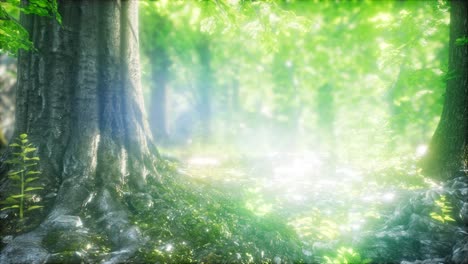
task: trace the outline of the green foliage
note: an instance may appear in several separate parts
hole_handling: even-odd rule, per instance
[[[441,195],[435,202],[435,211],[431,212],[430,215],[432,218],[440,222],[445,223],[449,222],[453,222],[456,220],[451,217],[453,208],[450,203],[449,200],[448,202],[445,195]]]
[[[369,259],[362,259],[359,253],[355,252],[352,248],[342,247],[340,247],[337,251],[336,256],[332,257],[326,256],[324,257],[326,261],[325,263],[330,264],[349,264],[360,263],[364,264],[369,263],[372,261]]]
[[[460,46],[468,45],[468,37],[466,36],[458,38],[457,38],[455,42],[455,45]]]
[[[42,16],[53,17],[61,24],[61,17],[58,11],[58,5],[56,0],[31,0],[27,1],[27,4],[22,4],[20,0],[6,0],[4,1],[0,1],[0,53],[9,53],[13,55],[16,55],[20,49],[27,50],[34,50],[34,46],[29,38],[29,34],[25,28],[20,23],[18,18],[20,12],[25,14]]]
[[[248,151],[253,144],[258,151],[270,151],[293,146],[311,146],[322,151],[327,151],[326,141],[334,142],[337,160],[367,170],[386,162],[387,158],[412,155],[417,147],[425,143],[432,135],[441,111],[445,86],[444,75],[447,71],[449,13],[445,1],[387,1],[383,2],[373,1],[220,1],[161,1],[141,2],[141,37],[146,87],[154,87],[154,80],[148,77],[155,68],[167,66],[167,85],[170,89],[167,104],[172,106],[168,121],[169,126],[177,122],[177,115],[185,109],[196,106],[200,94],[195,84],[199,81],[200,60],[196,55],[198,42],[204,38],[208,38],[212,75],[211,86],[213,130],[221,139],[229,136]],[[319,89],[326,84],[330,85],[329,104],[325,106]],[[327,113],[316,111],[324,108],[329,109]],[[170,63],[163,63],[164,58],[169,59]],[[324,122],[330,129],[323,129]]]
[[[259,216],[246,209],[244,200],[233,197],[235,193],[241,192],[241,189],[231,187],[229,191],[215,184],[185,175],[178,175],[174,174],[170,179],[166,179],[162,185],[155,182],[150,185],[151,199],[137,205],[135,209],[137,213],[134,220],[145,234],[156,239],[151,240],[144,248],[140,249],[137,259],[143,259],[148,262],[191,263],[203,262],[208,263],[271,263],[276,256],[284,260],[300,262],[304,257],[301,251],[301,243],[293,230],[285,224],[284,220],[279,215],[271,214]]]
[[[0,203],[7,205],[0,210],[14,209],[19,211],[19,219],[22,220],[25,212],[34,210],[44,207],[37,204],[28,204],[27,201],[32,200],[34,191],[41,190],[44,188],[34,184],[39,178],[40,171],[34,169],[37,165],[37,161],[39,161],[39,157],[33,155],[36,149],[32,144],[28,142],[27,134],[22,134],[14,140],[16,142],[9,145],[12,149],[12,157],[5,162],[11,164],[13,168],[8,174],[8,178],[15,184],[18,186],[18,192],[9,196],[3,201]]]

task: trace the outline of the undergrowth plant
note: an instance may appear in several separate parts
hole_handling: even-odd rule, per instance
[[[345,264],[362,263],[367,264],[365,263],[369,263],[372,261],[369,259],[362,259],[359,253],[355,252],[352,248],[342,247],[340,247],[337,251],[337,253],[335,257],[324,256],[324,260],[325,259],[327,264]]]
[[[451,217],[453,208],[451,205],[449,201],[448,202],[445,195],[441,195],[440,198],[435,201],[435,210],[429,214],[434,219],[442,223],[453,222],[456,220]]]
[[[8,177],[18,186],[17,192],[9,196],[3,201],[1,203],[7,205],[0,210],[15,209],[19,209],[19,217],[21,221],[24,216],[24,212],[41,208],[44,206],[36,205],[27,206],[26,201],[33,197],[33,191],[40,190],[44,187],[33,186],[33,182],[40,178],[36,176],[40,174],[40,171],[34,169],[37,165],[38,157],[33,154],[36,149],[32,144],[28,142],[27,134],[22,134],[14,140],[16,142],[9,145],[12,149],[12,157],[7,160],[6,163],[11,164],[14,168],[8,173]]]

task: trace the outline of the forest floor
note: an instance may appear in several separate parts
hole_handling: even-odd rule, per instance
[[[265,155],[245,155],[234,157],[221,152],[212,154],[207,153],[195,155],[186,152],[182,153],[176,151],[170,153],[179,159],[178,169],[181,174],[220,190],[227,196],[234,196],[242,201],[244,207],[254,214],[260,217],[272,214],[279,216],[287,226],[293,229],[302,242],[302,256],[319,262],[342,263],[365,262],[364,257],[376,258],[376,253],[361,252],[374,240],[385,240],[381,246],[383,251],[394,242],[398,243],[402,233],[388,233],[389,223],[395,218],[395,214],[402,215],[399,211],[413,198],[429,190],[442,189],[442,185],[424,181],[418,170],[409,161],[407,166],[385,168],[380,171],[364,172],[349,167],[336,165],[335,169],[330,169],[318,154],[311,152],[285,153],[272,153]],[[419,219],[439,225],[453,226],[454,218],[451,206],[442,193],[433,196],[432,203]],[[439,261],[442,253],[438,252],[427,253],[418,245],[411,253],[404,253],[400,256],[391,256],[392,252],[377,254],[379,260],[392,257],[389,262],[430,258]],[[394,225],[409,232],[407,223],[395,223]],[[415,215],[413,211],[405,213]],[[375,238],[380,235],[385,237]],[[415,234],[414,239],[419,239]]]

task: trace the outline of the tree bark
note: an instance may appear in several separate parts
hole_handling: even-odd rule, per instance
[[[138,49],[138,1],[64,1],[59,1],[59,11],[64,19],[61,26],[51,19],[22,14],[21,21],[30,34],[38,52],[20,52],[19,59],[16,122],[15,134],[27,133],[31,142],[39,148],[37,154],[40,158],[41,184],[47,188],[41,194],[45,206],[43,222],[30,232],[17,236],[2,251],[0,263],[34,263],[53,262],[62,247],[62,240],[51,244],[46,239],[67,232],[67,237],[99,230],[104,232],[113,252],[103,257],[108,263],[122,262],[134,253],[144,240],[138,229],[129,220],[130,213],[124,200],[127,194],[135,195],[143,191],[148,176],[156,177],[156,150],[152,145],[143,105],[140,77]]]
[[[468,1],[452,1],[450,15],[451,15],[449,49],[449,67],[447,77],[447,85],[443,110],[440,121],[429,146],[429,151],[422,161],[423,172],[430,177],[441,180],[447,180],[451,178],[457,177],[459,170],[466,169],[468,160],[468,52],[468,44],[461,45],[456,43],[456,40],[468,36]]]

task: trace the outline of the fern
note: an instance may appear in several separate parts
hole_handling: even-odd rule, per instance
[[[445,195],[441,195],[435,202],[435,211],[431,212],[430,215],[432,218],[442,223],[453,222],[456,220],[451,217],[453,208],[451,205],[449,201],[448,202]]]
[[[35,181],[39,179],[40,171],[32,169],[37,166],[37,161],[39,161],[39,157],[34,156],[33,152],[37,149],[32,144],[28,142],[27,134],[22,134],[14,140],[16,142],[9,145],[12,149],[12,157],[5,162],[13,165],[15,169],[11,170],[8,174],[9,179],[18,184],[19,188],[18,192],[9,196],[3,201],[1,203],[7,205],[0,210],[15,209],[19,210],[19,217],[21,221],[24,216],[24,212],[41,208],[44,206],[38,205],[26,206],[25,200],[33,198],[33,191],[44,189],[43,187],[35,186],[33,185]]]

